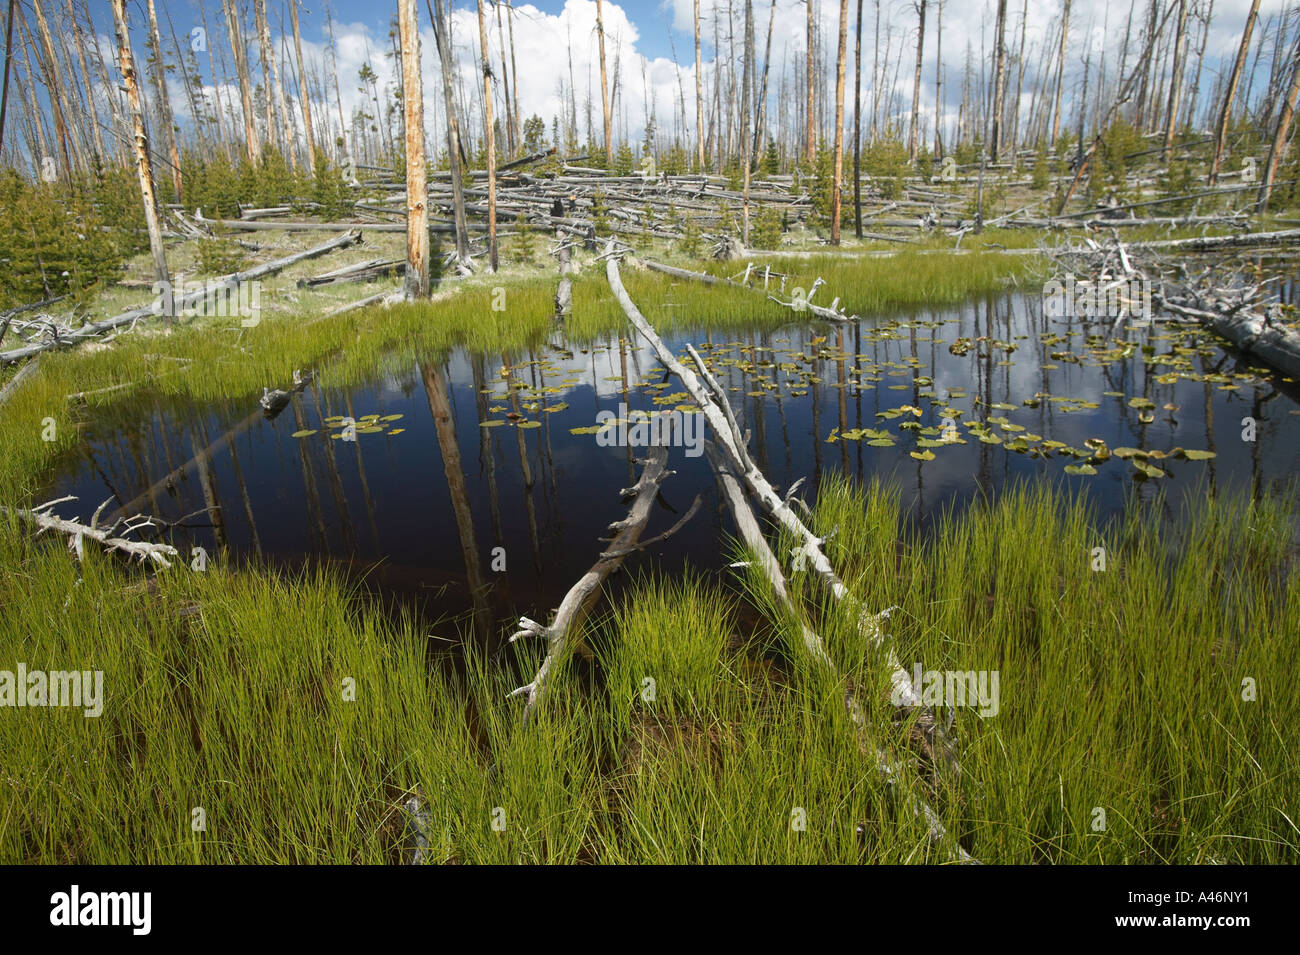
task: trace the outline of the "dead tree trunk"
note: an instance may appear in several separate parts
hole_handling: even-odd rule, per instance
[[[456,263],[459,271],[468,272],[471,266],[463,187],[462,152],[458,117],[454,95],[452,54],[443,0],[433,0],[433,7],[429,10],[439,54],[447,129],[448,149],[456,238]]]
[[[246,47],[238,13],[232,0],[222,0],[227,23],[228,34],[234,57],[241,98],[241,105],[246,141],[246,150],[250,162],[255,165],[259,162],[261,154],[261,144],[257,129],[256,117],[248,66]]]
[[[1248,55],[1252,33],[1257,19],[1260,0],[1252,0],[1236,58],[1228,80],[1217,122],[1214,151],[1207,183],[1212,187],[1216,184],[1225,148],[1234,100],[1246,59]]]
[[[183,185],[175,123],[166,86],[166,73],[163,56],[154,0],[148,0],[147,6],[150,34],[154,54],[157,63],[156,76],[161,117],[167,133],[169,157],[172,168],[172,179],[176,202],[183,202]]]
[[[416,0],[401,0],[398,10],[402,66],[407,214],[407,265],[404,284],[407,300],[427,298],[429,293],[429,257],[428,196],[426,173],[421,57]]]
[[[46,59],[46,73],[50,104],[52,108],[64,175],[70,180],[74,171],[68,144],[69,137],[64,109],[65,99],[59,75],[61,71],[54,49],[48,25],[40,2],[33,2],[33,9],[36,16],[38,29]]]
[[[310,102],[306,74],[306,66],[303,59],[297,7],[299,0],[289,0],[291,22],[298,68],[298,81],[300,106],[303,116],[306,153],[309,175],[315,176],[315,143]]]
[[[859,240],[863,236],[860,185],[861,112],[861,48],[862,26],[862,0],[857,0],[855,28],[855,80],[854,103],[854,141],[853,156],[855,235]],[[936,131],[938,127],[937,120],[938,112],[936,110]]]
[[[1298,38],[1292,57],[1294,64],[1290,83],[1278,117],[1274,133],[1265,162],[1257,203],[1257,211],[1262,212],[1267,210],[1276,176],[1282,157],[1286,150],[1288,137],[1292,123],[1298,94],[1300,94],[1300,38]]]
[[[495,135],[493,121],[492,79],[486,23],[483,5],[483,0],[478,0],[477,7],[482,61],[488,183],[488,208],[489,260],[491,271],[496,272],[498,268],[498,255],[496,233],[496,178]]]
[[[995,81],[990,142],[990,154],[992,162],[997,163],[1002,152],[1004,131],[1003,121],[1005,104],[1006,72],[1006,50],[1005,37],[1007,0],[998,0],[994,38],[995,48]]]
[[[918,155],[920,87],[922,71],[926,8],[926,0],[921,0],[916,6],[918,17],[918,33],[916,51],[913,92],[908,144],[909,162],[915,166]]]
[[[1162,155],[1162,159],[1165,163],[1169,162],[1178,121],[1180,96],[1186,56],[1188,7],[1187,0],[1178,0],[1178,15],[1173,52],[1172,74],[1166,111],[1164,143]]]
[[[815,46],[815,23],[813,7],[813,0],[805,0],[807,8],[806,59],[806,85],[805,160],[811,168],[815,160],[816,142],[815,107],[815,72],[814,68]]]
[[[1054,148],[1060,134],[1061,103],[1063,88],[1063,72],[1066,55],[1068,40],[1070,5],[1071,0],[1064,0],[1061,26],[1060,41],[1052,118],[1052,124],[1049,148]]]
[[[699,172],[703,173],[705,168],[705,154],[701,56],[700,23],[700,5],[699,0],[694,0],[693,11],[695,62],[696,137],[697,145],[697,160]]]
[[[840,236],[842,201],[842,182],[844,143],[844,104],[846,61],[846,48],[848,17],[848,0],[841,0],[837,52],[835,107],[835,121],[833,155],[834,176],[832,198],[831,243],[837,246],[840,242]]]
[[[125,0],[112,0],[118,44],[119,66],[132,116],[136,164],[149,239],[156,282],[167,283],[169,279],[155,192],[153,173],[144,123],[135,63],[130,43]]]
[[[613,148],[611,106],[608,89],[604,31],[603,24],[603,0],[596,0],[597,10],[597,36],[599,55],[600,74],[605,151],[607,168],[613,165]]]

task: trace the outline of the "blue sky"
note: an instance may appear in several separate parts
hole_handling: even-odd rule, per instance
[[[625,0],[604,3],[608,58],[623,64],[618,104],[634,140],[647,104],[652,103],[664,130],[682,89],[694,88],[691,0]],[[594,38],[595,0],[516,0],[515,30],[523,114],[539,114],[548,122],[565,108],[561,87],[571,72],[580,105],[591,88],[599,89]],[[380,87],[396,83],[396,75],[383,56],[395,0],[332,0],[336,41],[334,51],[326,50],[324,0],[300,0],[304,54],[319,70],[327,58],[338,63],[345,111],[365,104],[356,77],[366,61],[380,74]],[[994,0],[945,0],[941,31],[936,29],[937,1],[930,0],[921,96],[923,120],[933,124],[937,40],[942,37],[944,95],[940,110],[946,125],[955,121],[964,64],[969,51],[977,70],[992,31]],[[1146,5],[1139,0],[1073,0],[1065,89],[1067,105],[1080,85],[1084,50],[1108,51],[1111,70],[1130,10],[1137,6],[1135,33]],[[887,41],[893,58],[881,91],[898,116],[911,101],[910,69],[899,69],[914,43],[916,16],[911,0],[879,0],[883,48]],[[1213,26],[1208,39],[1201,89],[1205,104],[1217,76],[1234,55],[1250,0],[1215,0]],[[772,56],[774,98],[779,79],[802,60],[806,25],[806,0],[777,0]],[[464,87],[474,89],[478,36],[473,2],[454,0],[453,31]],[[1026,59],[1032,72],[1042,60],[1039,52],[1054,34],[1061,0],[1032,0],[1027,4],[1028,38]],[[182,41],[201,24],[199,0],[157,0],[166,46],[170,50],[168,18]],[[813,0],[828,59],[832,63],[839,11],[837,0]],[[864,98],[868,98],[876,0],[863,0]],[[426,92],[438,89],[425,1],[418,0],[424,39]],[[202,0],[220,57],[230,57],[218,0]],[[704,16],[704,80],[707,96],[712,68],[710,9],[716,1],[725,10],[726,0],[700,0]],[[279,46],[282,23],[288,31],[287,0],[267,0],[272,34]],[[143,55],[144,0],[128,0],[137,56]],[[771,0],[754,0],[755,34],[761,52]],[[103,45],[111,46],[111,26],[107,3],[92,2]],[[1009,44],[1017,36],[1024,0],[1009,0]],[[1280,12],[1286,0],[1262,0],[1261,30]],[[250,53],[257,73],[255,33],[250,30]],[[207,55],[199,54],[200,69],[209,83]],[[1192,55],[1199,45],[1199,27],[1194,27]],[[494,29],[489,39],[496,59],[498,42]],[[733,0],[739,25],[743,0]],[[1194,9],[1203,11],[1207,0],[1193,0]],[[671,35],[680,69],[673,65]],[[252,1],[240,0],[251,13]]]

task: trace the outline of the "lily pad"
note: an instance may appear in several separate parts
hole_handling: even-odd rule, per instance
[[[302,438],[317,434],[317,429],[305,429],[294,432],[290,437],[297,438]]]

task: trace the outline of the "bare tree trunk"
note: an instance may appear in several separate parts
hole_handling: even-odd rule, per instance
[[[515,54],[515,46],[513,28],[513,6],[511,0],[505,0],[507,11],[507,27],[510,49],[510,70],[512,78],[514,101],[514,140],[517,146],[522,146],[522,118],[518,96],[518,73]],[[576,112],[574,125],[576,129]],[[571,101],[573,95],[571,90]]]
[[[938,1],[936,15],[936,60],[935,77],[936,81],[935,104],[934,153],[937,158],[942,152],[941,120],[942,110],[942,19],[943,6],[942,0]]]
[[[1070,8],[1071,0],[1064,0],[1063,7],[1054,101],[1049,149],[1054,149],[1060,133],[1061,105],[1063,86],[1063,72],[1068,42]]]
[[[47,20],[42,9],[42,4],[38,0],[32,4],[36,16],[38,31],[45,54],[46,60],[45,74],[50,104],[53,111],[55,126],[65,178],[71,179],[74,169],[69,150],[67,125],[64,110],[65,98],[59,76],[60,71],[59,64],[52,42]]]
[[[1165,132],[1162,158],[1165,163],[1169,162],[1178,121],[1180,96],[1186,56],[1188,7],[1187,0],[1178,0],[1178,14],[1173,52],[1172,70],[1165,121]]]
[[[1003,145],[1006,74],[1006,50],[1005,37],[1007,0],[997,0],[994,42],[995,42],[995,81],[990,144],[991,162],[998,163]]]
[[[806,90],[807,102],[805,130],[805,160],[810,166],[815,162],[816,140],[815,107],[815,73],[814,69],[815,49],[815,30],[813,0],[805,0],[807,8],[806,73]]]
[[[507,159],[513,158],[516,148],[515,135],[514,108],[511,102],[511,71],[506,59],[503,18],[501,11],[501,2],[495,2],[498,33],[498,40],[503,71],[502,84],[504,101],[506,113],[506,136],[507,144],[506,155]],[[514,78],[517,87],[517,73]]]
[[[16,14],[16,0],[9,0],[6,22],[6,34],[4,68],[2,87],[0,91],[0,149],[3,149],[5,121],[7,113],[8,94],[12,64],[13,30]]]
[[[1010,140],[1012,148],[1012,169],[1015,170],[1017,163],[1017,149],[1020,141],[1019,134],[1020,105],[1025,71],[1025,46],[1028,4],[1028,0],[1024,0],[1024,6],[1022,10],[1021,28],[1017,68],[1018,73],[1012,115]],[[1123,66],[1122,62],[1120,72],[1122,77]]]
[[[909,162],[915,165],[918,154],[920,89],[923,58],[923,49],[927,0],[921,0],[916,6],[918,17],[918,30],[911,115],[908,144]]]
[[[118,44],[119,67],[132,116],[135,156],[154,268],[155,279],[162,284],[169,281],[155,192],[153,174],[143,116],[135,63],[130,43],[125,0],[112,0]],[[171,316],[167,315],[167,324],[171,323]]]
[[[1292,53],[1293,67],[1291,79],[1279,113],[1274,135],[1265,161],[1263,178],[1261,182],[1257,203],[1257,211],[1261,213],[1267,210],[1276,176],[1282,157],[1286,150],[1288,137],[1292,123],[1298,94],[1300,94],[1300,41],[1298,41]]]
[[[447,119],[447,137],[455,227],[457,268],[466,272],[471,266],[468,244],[468,235],[463,188],[462,154],[458,116],[454,96],[452,55],[446,15],[442,0],[432,0],[433,6],[429,10],[439,54],[445,110]]]
[[[861,59],[862,13],[863,0],[857,0],[855,28],[855,80],[854,103],[854,141],[853,158],[855,229],[855,236],[860,239],[863,233],[862,225],[860,185],[861,110]]]
[[[97,112],[94,97],[94,87],[89,73],[83,31],[78,20],[71,0],[67,0],[67,12],[73,34],[80,72],[85,89],[89,124],[91,128],[97,156],[103,158],[107,156],[97,119]]]
[[[846,48],[848,17],[848,0],[841,0],[837,51],[834,142],[833,151],[834,175],[832,201],[831,242],[835,245],[840,244],[840,227],[842,200],[842,187],[844,123],[844,103],[846,60]]]
[[[298,82],[301,111],[303,115],[306,152],[309,174],[314,177],[315,169],[315,144],[310,101],[307,84],[305,63],[303,59],[298,16],[298,0],[289,0],[291,22],[298,68]]]
[[[1214,0],[1209,0],[1206,13],[1202,21],[1202,27],[1200,41],[1197,52],[1197,67],[1194,80],[1191,85],[1191,95],[1185,121],[1188,126],[1194,126],[1206,49],[1208,42],[1208,37],[1212,23],[1214,8]]]
[[[175,123],[166,86],[166,77],[155,5],[154,0],[147,0],[147,11],[151,41],[157,65],[156,78],[158,88],[159,106],[168,139],[169,158],[172,168],[172,180],[177,203],[182,201],[182,177]]]
[[[491,271],[496,272],[498,267],[498,258],[496,234],[496,163],[491,80],[492,76],[490,64],[486,22],[483,7],[483,0],[478,0],[477,6],[482,60],[485,121],[487,129],[486,138],[488,185],[489,201],[488,205],[489,259]]]
[[[340,86],[338,74],[335,39],[332,24],[332,16],[328,3],[325,4],[326,12],[327,28],[330,40],[329,46],[331,53],[331,71],[333,80],[339,124],[339,138],[346,155],[351,155],[356,145],[354,141],[350,149],[347,143],[347,127],[341,102]]]
[[[695,61],[696,138],[697,142],[697,160],[700,173],[704,172],[706,160],[705,154],[702,76],[700,26],[700,5],[699,0],[694,0],[693,9],[693,18]]]
[[[1225,148],[1234,100],[1246,59],[1248,55],[1251,37],[1257,18],[1260,0],[1252,0],[1236,58],[1228,80],[1216,127],[1215,144],[1208,180],[1210,187],[1216,184]]]
[[[745,0],[744,60],[742,70],[741,141],[744,165],[742,231],[742,244],[748,247],[750,228],[750,201],[749,197],[752,169],[752,146],[753,140],[749,129],[752,88],[751,79],[752,74],[753,34],[752,0]]]
[[[605,38],[603,24],[603,0],[596,0],[597,6],[597,34],[599,54],[602,106],[604,127],[604,142],[607,166],[612,166],[614,157],[613,149],[611,113],[611,105],[608,91],[605,46]]]
[[[261,146],[257,128],[251,83],[249,74],[244,37],[233,0],[221,0],[227,21],[227,27],[240,89],[242,112],[244,122],[247,154],[251,163],[258,164],[261,154]]]
[[[273,79],[270,64],[272,57],[269,26],[266,15],[265,0],[254,0],[255,25],[258,33],[259,58],[262,72],[264,96],[264,114],[268,144],[274,147],[279,145],[283,152],[288,152],[288,145],[276,143],[278,139],[274,117]]]
[[[407,263],[404,282],[406,299],[410,300],[427,298],[429,293],[429,259],[428,196],[426,173],[421,57],[416,0],[400,0],[398,8],[400,38],[404,120],[407,223]]]
[[[775,7],[775,0],[771,0],[769,11],[769,22],[766,40],[761,86],[758,94],[757,107],[757,119],[754,134],[754,144],[752,156],[757,157],[762,151],[766,142],[766,104],[768,96],[768,85],[772,39],[774,23]]]

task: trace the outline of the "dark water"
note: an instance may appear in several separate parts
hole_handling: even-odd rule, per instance
[[[671,409],[689,402],[644,344],[614,338],[590,348],[474,357],[459,351],[443,364],[419,364],[349,390],[332,385],[329,367],[274,420],[265,420],[253,395],[214,406],[134,406],[129,420],[119,411],[90,417],[81,449],[52,474],[46,498],[75,494],[58,512],[87,518],[106,496],[119,508],[185,522],[168,533],[185,554],[200,545],[218,562],[254,558],[293,568],[308,559],[338,564],[380,594],[417,609],[427,620],[475,609],[474,627],[493,637],[521,613],[542,620],[601,551],[607,524],[626,514],[618,492],[636,481],[635,447],[601,447],[595,434],[572,434],[618,406]],[[948,310],[896,315],[845,327],[801,323],[768,333],[701,333],[668,341],[679,353],[693,340],[728,388],[758,463],[779,488],[806,477],[811,489],[830,470],[897,480],[910,519],[921,523],[1019,479],[1044,479],[1086,491],[1101,518],[1119,513],[1128,499],[1173,511],[1181,496],[1215,490],[1277,491],[1300,466],[1300,396],[1294,384],[1260,376],[1205,336],[1166,327],[1121,330],[1113,342],[1108,326],[1045,318],[1036,299],[1008,294]],[[702,494],[703,507],[675,537],[627,560],[626,569],[717,570],[726,564],[729,521],[721,511],[706,459],[672,448],[669,477],[644,538],[663,532]],[[1210,460],[1152,459],[1167,476],[1142,482],[1133,464],[1112,455],[1091,476],[1066,474],[1065,466],[1085,463],[1060,447],[1041,455],[1045,440],[1086,451],[1088,438],[1114,448],[1214,451]],[[857,429],[880,429],[896,441],[890,448],[828,437]],[[941,439],[945,406],[965,444],[916,445]],[[983,442],[965,426],[979,420],[1001,443]],[[342,415],[359,421],[358,433],[343,438]],[[1241,438],[1246,417],[1256,421],[1254,442]],[[879,418],[907,405],[921,410]]]

